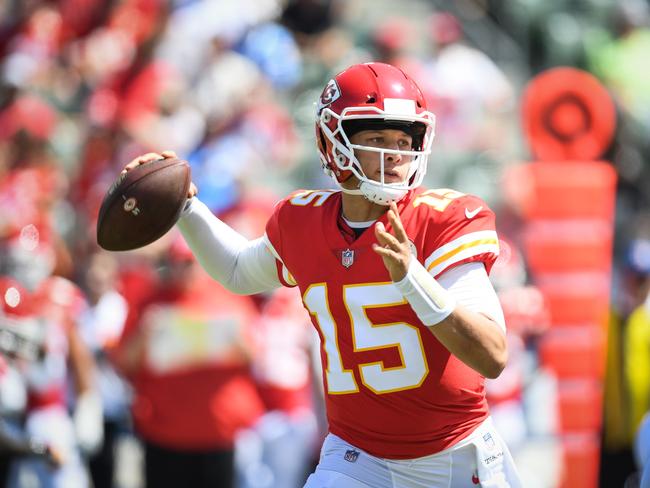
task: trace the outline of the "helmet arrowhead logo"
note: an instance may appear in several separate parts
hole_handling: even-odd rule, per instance
[[[326,86],[323,91],[320,97],[318,104],[318,113],[320,114],[321,110],[326,106],[329,105],[339,98],[341,95],[340,89],[335,79],[331,79]]]

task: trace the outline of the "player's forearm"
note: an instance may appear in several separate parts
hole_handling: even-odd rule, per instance
[[[419,318],[449,351],[478,372],[489,378],[498,376],[505,365],[507,354],[502,313],[499,303],[482,264],[478,263],[465,264],[443,274],[439,280],[434,279],[417,260],[411,260],[405,279],[395,283],[397,287],[407,300]],[[487,317],[494,317],[498,323]]]
[[[484,315],[469,310],[462,305],[458,305],[452,314],[438,324],[429,328],[439,341],[453,354],[470,367],[487,378],[497,378],[505,367],[508,355],[505,335],[496,323]]]
[[[244,294],[253,294],[271,290],[281,285],[276,273],[275,261],[272,255],[268,253],[260,240],[250,241],[220,220],[201,202],[194,198],[189,208],[185,210],[177,225],[198,261],[208,274],[233,293]]]

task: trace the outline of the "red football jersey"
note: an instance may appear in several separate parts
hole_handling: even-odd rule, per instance
[[[298,191],[278,204],[266,227],[266,238],[278,261],[279,275],[285,286],[299,286],[304,304],[321,338],[321,354],[328,420],[331,432],[374,455],[386,458],[399,459],[422,457],[446,449],[468,434],[488,416],[483,377],[451,354],[420,321],[410,306],[392,282],[380,257],[371,248],[376,239],[372,227],[352,242],[340,230],[341,192],[327,191]],[[489,271],[499,253],[494,214],[482,199],[450,190],[418,190],[410,191],[397,205],[415,257],[436,277],[452,266],[480,260]],[[385,215],[378,219],[390,228]]]

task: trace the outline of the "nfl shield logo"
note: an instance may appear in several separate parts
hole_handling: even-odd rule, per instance
[[[349,249],[345,249],[347,250],[342,251],[341,259],[342,261],[342,265],[347,268],[348,268],[353,264],[354,260],[354,251]]]
[[[347,450],[344,456],[345,460],[352,463],[356,462],[360,453],[359,451],[353,450]]]

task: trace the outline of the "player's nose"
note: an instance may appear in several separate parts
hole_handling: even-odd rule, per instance
[[[400,162],[402,158],[401,154],[397,153],[389,152],[385,154],[385,158],[386,162],[396,164]],[[400,147],[396,144],[389,146],[389,149],[394,150],[398,150]]]

